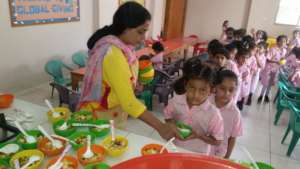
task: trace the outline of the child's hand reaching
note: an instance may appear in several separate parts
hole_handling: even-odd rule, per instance
[[[222,25],[222,28],[224,32],[227,30],[229,22],[228,20],[225,20]]]

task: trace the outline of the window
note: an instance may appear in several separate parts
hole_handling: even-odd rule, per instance
[[[279,8],[277,13],[276,20],[275,22],[278,24],[297,25],[300,26],[300,0],[280,0]]]

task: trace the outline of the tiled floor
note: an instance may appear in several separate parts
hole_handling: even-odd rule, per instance
[[[257,105],[255,97],[252,107],[246,107],[242,113],[243,117],[244,132],[242,137],[238,138],[237,145],[231,158],[245,160],[249,161],[248,157],[242,149],[243,146],[248,150],[255,160],[272,164],[277,169],[300,169],[300,142],[296,147],[291,157],[289,158],[285,156],[286,152],[288,148],[288,144],[291,138],[291,134],[286,140],[285,145],[280,143],[288,122],[288,112],[284,112],[277,126],[272,125],[276,109],[274,103]],[[51,89],[47,82],[46,84],[42,84],[33,88],[25,90],[16,94],[18,98],[43,106],[45,106],[44,99],[50,99],[56,106],[58,102],[58,97],[56,91],[53,98],[50,97]],[[142,122],[136,119],[130,118],[129,117],[127,130],[134,133],[160,140],[162,140],[157,132]],[[163,106],[157,103],[157,99],[154,99],[154,110],[153,112],[158,118],[163,119],[162,112]]]

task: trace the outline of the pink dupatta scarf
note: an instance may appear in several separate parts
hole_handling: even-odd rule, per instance
[[[103,65],[103,60],[104,58],[110,50],[112,45],[116,46],[116,47],[121,49],[128,61],[128,64],[131,65],[137,60],[136,56],[133,50],[130,46],[125,44],[117,37],[112,35],[108,35],[98,40],[94,47],[89,51],[89,58],[84,77],[83,82],[83,84],[81,94],[78,106],[79,106],[83,103],[92,102],[97,102],[101,103],[102,95],[102,76],[103,71],[102,69]]]

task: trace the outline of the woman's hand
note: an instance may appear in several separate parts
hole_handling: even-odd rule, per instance
[[[166,140],[168,140],[174,137],[178,138],[176,139],[181,139],[179,132],[176,126],[177,125],[175,125],[171,123],[164,123],[160,126],[162,127],[157,128],[159,129],[157,130],[161,137],[165,139]]]

